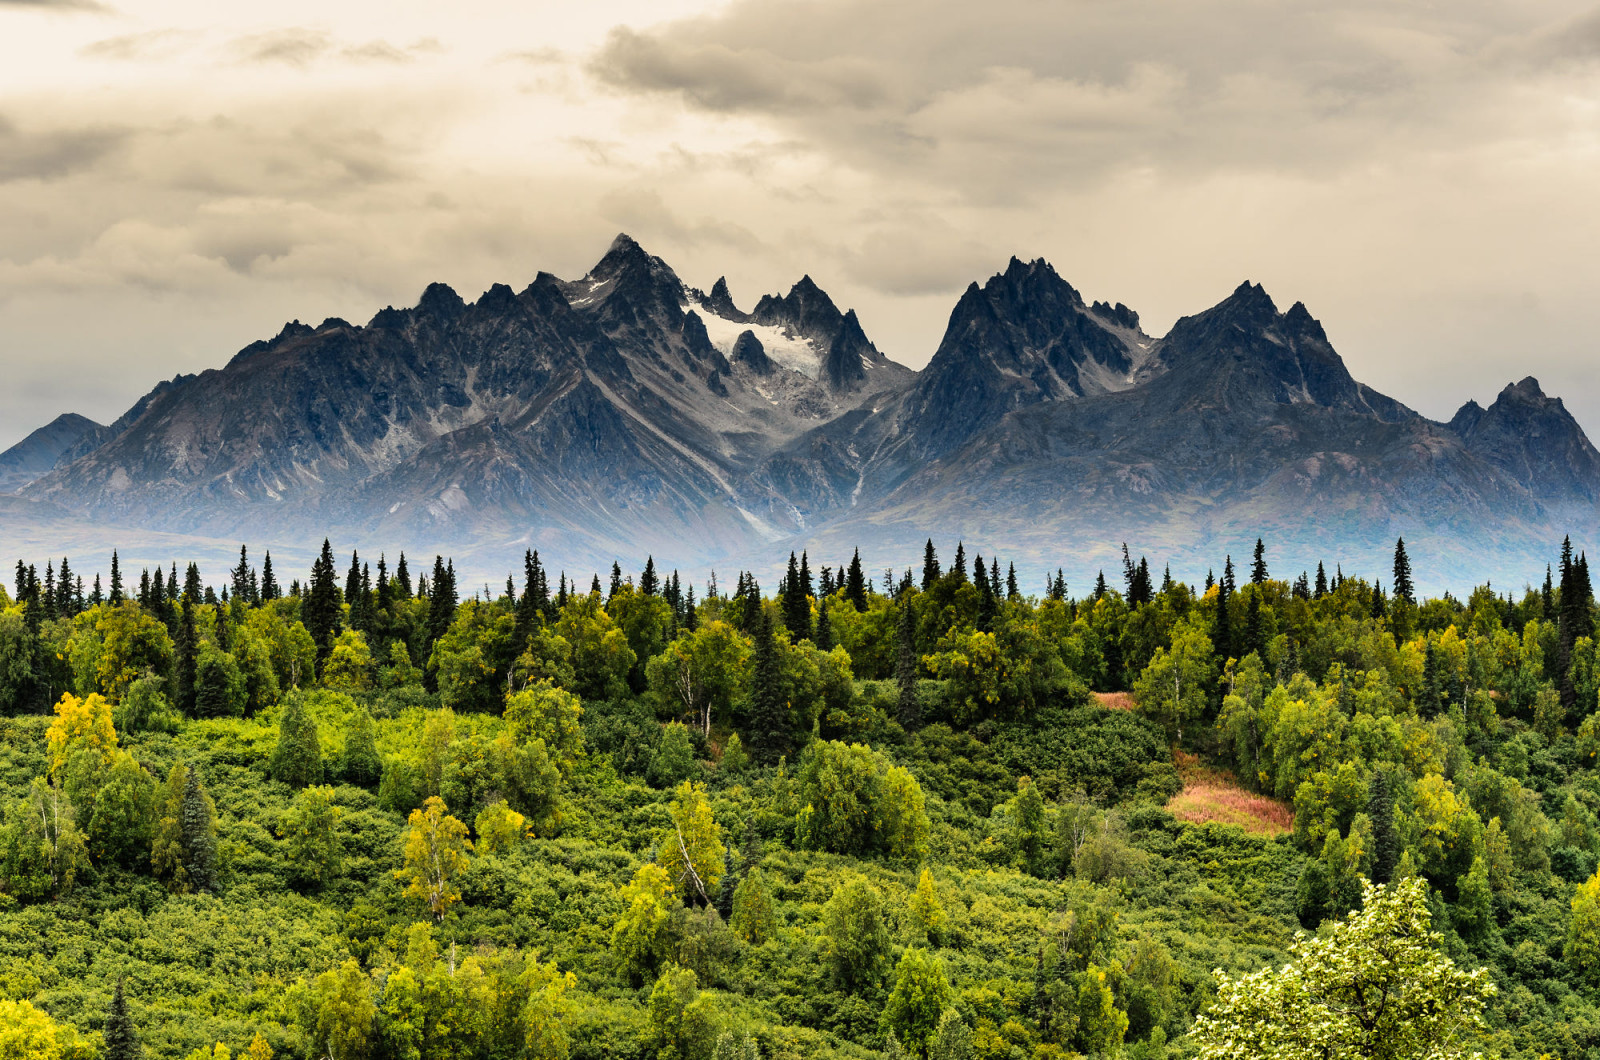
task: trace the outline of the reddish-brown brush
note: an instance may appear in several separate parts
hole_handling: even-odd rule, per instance
[[[1131,693],[1125,692],[1095,692],[1092,693],[1102,707],[1113,710],[1126,711],[1131,711],[1135,709],[1136,703]]]
[[[1174,758],[1185,786],[1183,790],[1169,801],[1166,808],[1178,819],[1198,824],[1213,823],[1236,825],[1251,833],[1273,836],[1293,830],[1293,810],[1280,801],[1245,790],[1231,772],[1204,765],[1193,755],[1179,751]]]

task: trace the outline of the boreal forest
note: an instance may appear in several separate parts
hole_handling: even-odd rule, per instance
[[[504,586],[459,586],[452,562],[322,553],[311,571],[289,574],[241,549],[238,568],[209,582],[194,565],[81,575],[66,560],[22,565],[0,597],[0,1059],[344,1060],[966,1058],[1454,1056],[1600,1058],[1600,663],[1587,558],[1554,546],[1543,585],[1419,599],[1403,541],[1381,581],[1328,566],[1275,578],[1265,545],[1188,585],[1127,554],[1121,575],[1072,592],[1060,575],[1023,587],[1005,559],[929,545],[921,571],[868,570],[861,557],[792,557],[780,582],[689,583],[659,566],[570,579],[531,554]]]

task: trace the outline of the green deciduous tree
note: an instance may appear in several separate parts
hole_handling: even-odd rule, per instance
[[[313,983],[314,1015],[311,1032],[317,1051],[331,1060],[363,1060],[368,1054],[377,1009],[372,998],[372,985],[354,959],[347,959],[342,965],[319,975]]]
[[[1591,989],[1600,989],[1600,873],[1596,873],[1585,883],[1579,886],[1571,902],[1572,911],[1563,953],[1564,959],[1575,978]]]
[[[711,904],[725,871],[726,850],[722,842],[720,825],[716,822],[702,786],[684,780],[677,788],[668,809],[672,825],[662,832],[657,841],[661,864],[678,892],[696,901]]]
[[[913,947],[904,952],[896,969],[893,986],[883,1012],[882,1025],[908,1050],[918,1055],[926,1055],[939,1027],[941,1017],[954,999],[942,962],[925,950]]]
[[[1439,936],[1431,931],[1426,883],[1408,878],[1383,887],[1367,884],[1362,908],[1321,936],[1301,939],[1289,946],[1293,963],[1236,979],[1219,973],[1218,992],[1212,1007],[1197,1019],[1194,1031],[1199,1055],[1206,1060],[1321,1060],[1334,1056],[1356,1056],[1387,1060],[1463,1056],[1469,1035],[1483,1028],[1482,1009],[1496,990],[1483,969],[1466,973],[1436,949]]]
[[[583,749],[583,735],[581,726],[582,706],[578,697],[548,681],[541,681],[506,697],[503,715],[520,743],[542,740],[547,753],[563,774],[569,773]]]
[[[342,810],[336,805],[334,788],[314,785],[300,791],[280,821],[277,835],[284,841],[285,859],[294,878],[305,887],[322,888],[339,874],[342,857],[342,840],[339,827]]]
[[[883,978],[889,956],[890,942],[880,891],[863,877],[855,876],[836,890],[824,907],[822,917],[823,953],[830,968],[843,990],[854,992],[876,986]]]
[[[1203,714],[1213,681],[1213,646],[1210,638],[1196,629],[1186,628],[1174,634],[1171,649],[1159,648],[1134,684],[1134,696],[1141,709],[1164,727],[1175,744],[1182,741],[1183,727]]]
[[[670,920],[668,907],[673,897],[673,887],[668,873],[659,865],[648,863],[639,868],[630,882],[619,894],[624,908],[613,928],[611,939],[612,954],[620,973],[634,982],[641,982],[656,967]]]
[[[730,928],[748,943],[759,946],[776,935],[777,919],[771,892],[759,867],[752,867],[734,890]]]

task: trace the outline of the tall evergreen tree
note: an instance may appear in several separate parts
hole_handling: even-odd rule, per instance
[[[921,585],[922,591],[927,592],[942,574],[934,545],[930,537],[925,544],[924,560]]]
[[[759,611],[752,676],[749,745],[752,756],[760,763],[772,763],[788,753],[792,742],[788,706],[783,694],[781,666],[770,615],[764,608]]]
[[[1401,843],[1395,825],[1393,800],[1386,769],[1375,769],[1370,782],[1366,811],[1372,824],[1372,878],[1374,883],[1383,884],[1390,882],[1400,857]]]
[[[867,610],[867,591],[858,547],[854,552],[846,577],[845,597],[859,613]]]
[[[834,645],[829,614],[827,597],[825,595],[819,602],[819,610],[814,637],[814,643],[819,650],[826,652],[832,651]]]
[[[1020,599],[1020,590],[1016,572],[1014,562],[1008,563],[1008,570],[1006,583],[1007,589],[1007,599],[1013,601]]]
[[[1263,584],[1268,578],[1268,570],[1265,558],[1265,550],[1263,540],[1259,537],[1254,548],[1254,553],[1251,571],[1251,583],[1255,585]]]
[[[124,602],[124,590],[122,577],[120,569],[118,553],[114,549],[111,563],[110,586],[110,594],[108,602],[114,607],[119,606]]]
[[[1108,589],[1103,570],[1098,572],[1096,583],[1092,595],[1092,599],[1097,602],[1104,598],[1108,594]]]
[[[1263,616],[1261,610],[1261,593],[1258,587],[1250,591],[1246,614],[1245,641],[1243,649],[1246,653],[1255,652],[1265,662],[1267,657]]]
[[[252,572],[248,561],[247,546],[242,544],[240,550],[239,564],[231,572],[231,588],[234,597],[240,599],[246,603],[253,603],[251,589]]]
[[[622,573],[619,562],[614,561],[611,573],[610,587],[606,598],[608,602],[620,591],[622,584]]]
[[[802,594],[806,597],[816,597],[816,590],[809,564],[807,552],[802,550],[800,558],[800,564],[799,575]]]
[[[282,591],[274,575],[270,553],[270,551],[265,553],[261,571],[260,588],[261,601],[268,602],[278,599],[282,595]]]
[[[101,605],[104,601],[100,574],[97,571],[94,578],[93,588],[90,597],[90,607]]]
[[[1218,591],[1213,618],[1211,639],[1217,655],[1223,660],[1236,657],[1230,610],[1230,604],[1233,593],[1233,581],[1231,555],[1226,560],[1223,577],[1217,584]]]
[[[395,572],[396,585],[400,599],[409,600],[413,598],[414,594],[413,584],[409,571],[405,554],[401,550]]]
[[[644,595],[651,596],[659,595],[659,580],[653,560],[653,556],[647,556],[647,561],[640,578],[639,588]]]
[[[952,574],[956,575],[959,581],[966,581],[965,556],[964,543],[958,540],[958,544],[951,570]]]
[[[1328,580],[1323,563],[1319,561],[1317,569],[1314,590],[1314,599],[1320,599],[1327,595],[1328,591]]]
[[[436,556],[433,571],[427,621],[427,645],[425,655],[431,657],[433,647],[448,631],[454,619],[458,605],[458,596],[453,561]],[[437,670],[430,665],[426,670],[425,680],[430,691],[437,691]]]
[[[185,714],[194,717],[196,706],[199,640],[195,619],[194,604],[186,599],[182,602],[174,653],[174,705]]]
[[[809,607],[800,578],[796,555],[791,551],[786,575],[783,582],[781,596],[784,620],[789,631],[790,643],[796,643],[811,636]]]
[[[143,1053],[141,1042],[126,1005],[123,979],[119,975],[103,1028],[103,1060],[141,1060]]]
[[[394,587],[387,567],[385,554],[380,553],[375,590],[375,606],[378,611],[388,613],[392,612],[394,603]]]
[[[353,551],[351,561],[346,575],[344,589],[344,600],[351,608],[353,615],[358,608],[358,600],[361,584],[361,562],[357,551]]]
[[[898,687],[898,721],[908,732],[915,731],[921,725],[921,711],[918,691],[914,617],[910,595],[903,595],[898,606],[896,676]]]
[[[330,652],[339,624],[340,610],[331,542],[325,538],[319,557],[314,563],[308,590],[302,606],[302,619],[316,646],[319,672]]]
[[[1414,607],[1415,601],[1411,567],[1404,543],[1403,538],[1397,538],[1393,563],[1393,595],[1397,600],[1402,599]]]
[[[218,885],[217,865],[216,827],[214,809],[202,785],[197,770],[188,766],[180,809],[179,823],[181,840],[184,854],[183,865],[189,886],[196,891],[214,891]]]
[[[303,697],[297,693],[286,697],[280,721],[278,741],[269,763],[269,771],[274,778],[293,787],[299,788],[322,783],[324,767],[316,723],[306,712]]]
[[[197,606],[204,601],[204,593],[197,564],[192,562],[187,565],[183,594],[183,598],[189,600]],[[176,589],[175,565],[172,587]]]
[[[1428,718],[1437,717],[1443,710],[1443,694],[1439,660],[1434,639],[1429,638],[1425,641],[1424,662],[1421,686],[1418,697],[1419,713]]]
[[[536,570],[536,555],[530,550],[525,550],[525,572],[523,592],[517,602],[513,638],[519,652],[537,630],[543,621],[543,611],[537,597],[539,574]]]

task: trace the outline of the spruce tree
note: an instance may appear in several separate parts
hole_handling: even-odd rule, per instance
[[[1263,617],[1261,611],[1261,593],[1259,588],[1253,588],[1249,596],[1246,615],[1245,642],[1243,649],[1246,653],[1255,652],[1265,663],[1266,653]]]
[[[513,639],[516,649],[519,653],[538,629],[543,619],[543,611],[535,594],[538,580],[535,568],[536,561],[533,551],[526,550],[524,562],[525,566],[524,589],[516,605]]]
[[[915,650],[915,630],[912,603],[909,595],[904,595],[899,602],[900,613],[897,625],[897,640],[896,677],[898,685],[898,721],[909,732],[920,728],[921,712],[917,680],[917,662]]]
[[[329,654],[338,627],[340,611],[331,543],[325,537],[319,558],[314,562],[309,588],[302,607],[302,619],[316,646],[318,671]]]
[[[100,574],[97,571],[94,578],[93,588],[89,599],[91,607],[101,605],[104,601]]]
[[[790,643],[797,643],[801,640],[810,638],[810,618],[809,607],[800,578],[796,555],[791,551],[781,594],[784,621],[789,631]]]
[[[361,562],[357,551],[353,551],[351,561],[346,575],[344,589],[344,601],[351,606],[352,620],[359,609],[359,599],[361,584]]]
[[[951,573],[956,576],[958,581],[966,581],[965,556],[964,543],[959,540],[955,555]]]
[[[690,632],[694,632],[698,627],[697,607],[693,585],[691,583],[686,592],[683,627]]]
[[[432,577],[427,622],[426,649],[423,656],[431,656],[434,644],[449,630],[454,618],[458,602],[452,561],[446,562],[442,556],[436,556]],[[428,686],[431,691],[436,691],[436,671],[429,667]]]
[[[1320,599],[1327,595],[1328,591],[1328,580],[1323,563],[1319,561],[1317,569],[1314,591],[1314,599]]]
[[[188,600],[197,605],[203,602],[203,591],[200,574],[197,565],[191,561],[187,567],[182,598]],[[171,587],[176,589],[176,578],[174,565],[174,574]]]
[[[1007,590],[1007,600],[1014,601],[1020,599],[1020,591],[1014,562],[1008,564],[1008,570],[1006,582]]]
[[[620,591],[622,584],[622,571],[618,562],[614,561],[611,573],[610,587],[606,597],[608,603]]]
[[[831,629],[831,623],[828,612],[828,605],[827,598],[823,597],[820,602],[814,638],[814,642],[819,651],[830,652],[834,647]]]
[[[321,783],[323,776],[323,763],[316,723],[305,711],[302,695],[295,693],[286,697],[280,721],[278,742],[270,760],[269,771],[274,778],[293,787],[300,788]]]
[[[252,602],[250,589],[251,577],[251,569],[248,562],[247,551],[247,546],[242,544],[240,550],[239,564],[231,572],[231,587],[233,596],[247,603]]]
[[[262,602],[269,602],[277,599],[282,595],[282,591],[274,575],[270,553],[269,551],[265,553],[261,571],[260,586],[260,594]]]
[[[801,590],[804,597],[816,597],[816,590],[809,564],[807,552],[802,549],[799,573]]]
[[[399,556],[395,572],[396,587],[398,591],[399,598],[403,600],[411,600],[415,594],[405,555],[403,550]]]
[[[1423,673],[1420,692],[1418,697],[1420,712],[1424,717],[1434,717],[1442,712],[1444,704],[1442,682],[1438,655],[1434,639],[1426,639],[1425,644]]]
[[[1092,595],[1092,599],[1097,602],[1104,598],[1108,592],[1108,588],[1103,570],[1098,572],[1094,589]]]
[[[759,612],[759,622],[756,632],[751,701],[749,743],[751,754],[759,763],[770,764],[787,754],[792,746],[788,707],[783,695],[779,650],[775,640],[770,614],[763,607]]]
[[[1372,877],[1374,883],[1382,884],[1390,882],[1400,857],[1401,843],[1395,826],[1393,797],[1390,789],[1386,769],[1375,769],[1370,782],[1366,811],[1372,824]]]
[[[103,1060],[139,1060],[142,1056],[142,1045],[126,1005],[123,979],[119,976],[106,1018],[103,1030]]]
[[[394,587],[388,571],[384,554],[380,553],[376,583],[375,606],[379,612],[391,613],[394,605]]]
[[[215,816],[211,801],[204,791],[197,771],[189,766],[180,809],[179,826],[184,855],[184,867],[190,888],[197,891],[211,891],[217,888],[217,856]]]
[[[933,542],[930,537],[925,544],[924,560],[921,585],[922,592],[928,591],[941,574],[939,562]]]
[[[182,604],[174,655],[174,706],[188,716],[195,716],[198,668],[199,639],[195,619],[194,604],[185,599]]]
[[[1265,552],[1263,540],[1259,537],[1255,545],[1251,573],[1251,583],[1255,585],[1262,585],[1268,578],[1268,569],[1265,560]]]
[[[110,586],[110,592],[109,603],[114,607],[120,606],[124,601],[124,590],[122,576],[120,570],[118,553],[114,549],[111,563]]]
[[[651,596],[657,595],[659,591],[659,580],[653,560],[653,556],[647,556],[647,561],[640,578],[639,588],[644,595]]]
[[[1225,660],[1236,657],[1231,623],[1230,604],[1233,591],[1231,555],[1226,561],[1223,578],[1217,583],[1218,592],[1216,597],[1211,636],[1214,649],[1220,659]]]
[[[854,553],[847,572],[845,597],[859,613],[867,610],[867,591],[858,547]]]
[[[1393,596],[1397,599],[1402,599],[1414,607],[1415,601],[1411,567],[1404,543],[1403,538],[1398,538],[1395,548],[1393,564]]]

